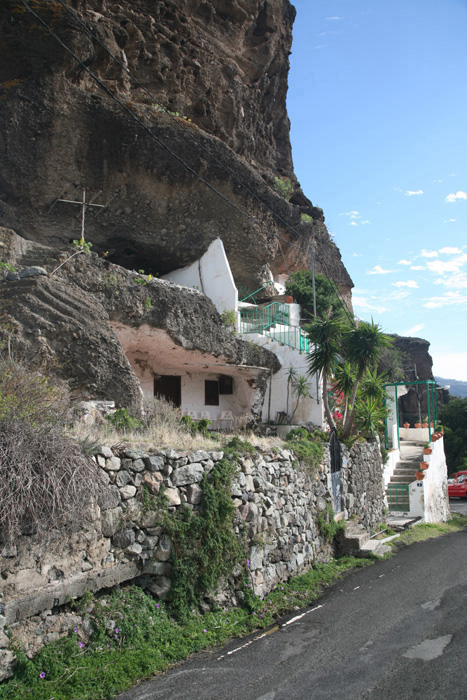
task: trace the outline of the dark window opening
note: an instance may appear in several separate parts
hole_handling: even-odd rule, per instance
[[[173,403],[177,407],[181,406],[181,376],[173,376],[167,375],[165,376],[158,376],[154,378],[154,396],[158,395],[162,396]]]
[[[225,375],[220,375],[219,380],[219,394],[233,394],[233,377]]]
[[[205,380],[205,405],[210,406],[219,406],[219,382],[216,380]]]

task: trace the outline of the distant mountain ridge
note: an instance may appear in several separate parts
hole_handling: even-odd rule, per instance
[[[453,379],[449,379],[435,376],[435,380],[439,385],[444,386],[449,385],[449,394],[456,397],[467,398],[467,382]]]

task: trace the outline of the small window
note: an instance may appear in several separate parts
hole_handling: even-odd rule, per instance
[[[219,382],[216,380],[205,380],[205,405],[212,406],[219,406]]]
[[[233,394],[233,377],[225,375],[220,375],[219,380],[219,394]]]

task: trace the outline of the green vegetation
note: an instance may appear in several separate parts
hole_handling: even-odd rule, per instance
[[[334,512],[330,503],[327,503],[325,510],[317,514],[317,523],[320,534],[327,543],[331,544],[338,533],[345,530],[345,521],[343,520],[336,522],[334,519]]]
[[[73,245],[79,250],[76,252],[83,252],[87,254],[91,253],[92,244],[91,242],[87,242],[83,236],[80,240],[76,240],[76,239],[72,241]]]
[[[221,315],[221,320],[224,326],[234,331],[235,331],[236,327],[236,314],[234,310],[224,310]]]
[[[286,291],[301,305],[302,309],[303,318],[310,319],[314,318],[313,309],[313,295],[312,274],[310,270],[299,270],[292,273],[286,283]],[[317,317],[323,318],[329,314],[334,315],[342,309],[336,285],[322,274],[316,273],[315,278]]]
[[[449,473],[467,469],[467,398],[451,398],[448,404],[439,406],[439,417],[445,427],[444,444],[447,465]]]
[[[453,512],[449,521],[445,523],[433,524],[423,523],[417,524],[401,534],[401,537],[391,542],[391,544],[396,551],[399,546],[406,546],[414,543],[454,532],[462,531],[467,528],[467,517]]]
[[[306,574],[291,579],[262,599],[250,593],[246,607],[210,612],[204,615],[192,614],[180,624],[171,617],[168,606],[135,587],[116,589],[110,594],[92,600],[87,596],[86,609],[92,609],[87,615],[95,631],[89,641],[79,626],[62,640],[48,645],[30,661],[22,650],[17,651],[19,662],[14,678],[0,686],[0,700],[93,700],[101,700],[123,691],[143,678],[162,672],[175,663],[201,650],[225,644],[229,639],[269,627],[274,621],[289,611],[308,606],[320,596],[325,588],[341,578],[344,573],[356,567],[370,566],[370,561],[346,557],[336,561],[318,564]]]
[[[382,384],[384,377],[378,376],[375,370],[383,349],[391,344],[391,339],[381,331],[381,327],[373,322],[348,322],[341,317],[328,316],[324,318],[317,318],[306,327],[309,339],[314,346],[307,358],[309,366],[308,374],[320,374],[323,378],[323,401],[326,418],[330,427],[336,429],[344,440],[359,431],[365,437],[372,437],[384,427],[381,422],[385,416],[382,400],[384,393],[378,384]],[[329,392],[328,382],[334,375],[337,379]]]
[[[230,494],[233,474],[238,470],[235,461],[223,458],[200,483],[203,493],[203,497],[199,511],[186,508],[174,514],[165,509],[161,513],[161,525],[172,541],[170,606],[171,614],[179,620],[187,620],[192,610],[197,608],[203,596],[207,594],[215,594],[222,578],[226,580],[232,579],[233,570],[239,567],[239,576],[245,567],[246,559],[246,543],[235,534],[233,523],[235,508]]]
[[[276,176],[274,179],[273,190],[286,200],[289,201],[294,191],[294,186],[292,182],[289,178],[285,177],[281,178]]]
[[[286,441],[293,450],[296,456],[301,460],[302,466],[312,471],[317,470],[322,461],[324,450],[324,443],[327,439],[325,433],[318,431],[311,433],[303,428],[297,428],[290,431],[286,436]]]
[[[305,213],[302,213],[301,216],[301,220],[303,223],[307,223],[312,224],[313,222],[313,217]]]
[[[193,435],[200,434],[205,437],[209,436],[208,435],[208,429],[211,421],[207,419],[194,420],[190,416],[186,415],[181,418],[181,424]]]
[[[128,409],[122,407],[106,417],[110,424],[111,424],[117,429],[124,432],[134,430],[139,430],[143,428],[143,422],[129,413]]]

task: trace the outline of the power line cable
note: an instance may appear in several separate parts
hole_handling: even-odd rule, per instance
[[[189,171],[207,187],[230,206],[272,236],[304,252],[302,246],[296,244],[272,231],[264,224],[258,221],[252,216],[239,207],[207,181],[179,156],[163,141],[103,83],[61,39],[47,23],[29,6],[25,0],[20,0],[24,6],[47,30],[62,47],[90,76],[102,89],[154,139]],[[308,242],[306,238],[293,227],[284,220],[246,186],[225,166],[197,139],[168,112],[164,107],[160,105],[195,142],[257,200],[262,204],[288,228],[296,233],[299,237]],[[142,88],[153,100],[152,95],[128,69],[108,50],[102,42],[94,36],[82,21],[71,12],[62,1],[57,1],[82,25],[89,35],[97,41],[107,52]],[[349,320],[353,320],[347,306],[337,293],[337,298]],[[332,279],[324,263],[320,259],[320,263],[326,271],[329,278]],[[282,257],[286,259],[278,243]]]
[[[308,239],[283,218],[256,194],[243,182],[221,161],[188,129],[169,110],[165,108],[151,92],[141,82],[129,69],[126,65],[119,60],[106,46],[64,2],[63,0],[57,0],[64,8],[84,29],[90,37],[104,49],[107,53],[150,98],[159,107],[172,119],[177,126],[181,129],[211,158],[221,167],[243,188],[256,200],[269,210],[273,215],[277,219],[298,236],[308,241]]]
[[[199,174],[163,141],[133,112],[102,82],[60,38],[48,24],[29,6],[25,0],[21,0],[22,3],[31,14],[43,25],[62,47],[68,53],[74,58],[77,62],[103,90],[153,138],[157,141],[157,143],[167,151],[189,171],[214,193],[234,209],[271,235],[304,252],[302,247],[277,234],[272,231],[265,225],[243,210],[226,196],[219,191]]]

